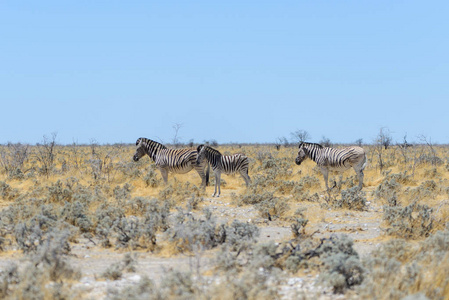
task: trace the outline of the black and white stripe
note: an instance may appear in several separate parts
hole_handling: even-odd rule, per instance
[[[333,171],[342,172],[352,167],[358,176],[359,182],[359,189],[361,190],[363,186],[364,170],[367,161],[364,149],[360,147],[351,147],[339,149],[324,147],[319,144],[302,142],[299,146],[298,156],[295,161],[297,165],[300,165],[303,160],[308,157],[317,163],[320,168],[324,178],[327,190],[329,190],[328,183],[328,174],[329,170]]]
[[[168,177],[168,171],[177,174],[183,174],[195,169],[202,179],[202,186],[207,186],[209,179],[209,170],[207,170],[205,174],[204,169],[206,163],[201,164],[197,164],[197,151],[194,149],[169,149],[165,146],[152,140],[145,138],[139,138],[136,142],[137,148],[132,160],[137,161],[146,154],[153,160],[160,171],[165,183],[167,183]]]
[[[248,166],[249,164],[248,157],[242,154],[238,154],[227,156],[228,155],[223,155],[217,150],[205,145],[201,145],[197,147],[198,154],[197,163],[200,164],[206,159],[212,167],[215,175],[215,190],[213,196],[219,197],[221,192],[220,185],[221,177],[221,173],[230,174],[239,173],[244,178],[247,187],[251,182],[251,180],[248,174]],[[218,195],[217,192],[217,186],[218,188]]]

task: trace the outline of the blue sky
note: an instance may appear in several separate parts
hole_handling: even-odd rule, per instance
[[[382,127],[387,127],[398,142],[406,133],[409,141],[417,141],[417,135],[424,135],[439,143],[449,143],[449,34],[448,1],[232,1],[70,1],[0,1],[0,98],[1,104],[0,143],[13,142],[36,143],[56,131],[60,143],[88,143],[95,139],[98,143],[134,142],[140,135],[169,143],[174,135],[173,124],[182,124],[178,135],[184,143],[192,139],[197,143],[213,139],[219,142],[272,142],[299,129],[308,131],[315,143],[324,136],[335,142],[351,143],[360,138],[371,143]]]

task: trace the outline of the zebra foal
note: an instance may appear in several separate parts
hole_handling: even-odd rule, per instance
[[[313,160],[320,168],[323,175],[327,191],[329,192],[328,181],[328,176],[329,170],[333,171],[342,172],[352,167],[355,171],[358,177],[359,183],[359,191],[363,188],[364,169],[366,165],[366,155],[364,149],[360,147],[350,147],[341,149],[337,149],[329,147],[323,147],[321,144],[301,142],[299,146],[298,156],[295,160],[296,165],[300,165],[307,157]]]
[[[215,188],[214,193],[212,197],[216,196],[219,197],[221,190],[220,186],[221,184],[221,173],[229,174],[233,174],[238,172],[244,179],[247,187],[251,182],[251,180],[248,174],[248,166],[249,164],[248,157],[242,154],[236,154],[228,156],[226,155],[222,155],[219,151],[208,146],[203,145],[199,145],[197,149],[198,155],[197,160],[197,164],[201,164],[205,158],[211,166],[214,172],[215,178]],[[217,192],[217,186],[218,188],[218,195]]]
[[[197,151],[194,149],[169,149],[165,146],[152,140],[145,138],[139,138],[136,142],[137,149],[133,157],[133,161],[137,161],[146,154],[153,160],[160,171],[165,183],[168,181],[168,173],[171,172],[177,174],[184,174],[194,169],[197,171],[202,180],[202,186],[205,187],[209,181],[209,168],[205,174],[204,170],[205,164],[197,164]]]

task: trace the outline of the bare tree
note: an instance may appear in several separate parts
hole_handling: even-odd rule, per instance
[[[73,165],[76,170],[78,170],[80,166],[81,162],[81,152],[79,144],[78,144],[74,139],[72,143],[69,147],[71,153],[71,157],[70,161],[73,161]]]
[[[332,144],[329,138],[328,138],[324,136],[322,136],[322,138],[320,142],[318,143],[325,147],[331,147],[332,145]]]
[[[290,141],[289,143],[288,139],[285,136],[277,138],[277,141],[280,143],[286,148],[290,146]]]
[[[360,138],[356,140],[355,143],[357,146],[361,147],[363,144],[363,140],[364,139]]]
[[[387,142],[389,134],[385,132],[389,130],[382,127],[379,132],[379,133],[375,139],[374,141],[375,151],[376,155],[377,153],[378,161],[378,165],[381,172],[383,171],[384,165],[383,157],[382,156],[384,148],[386,150],[388,146],[385,144],[389,143]],[[391,141],[391,135],[390,137],[390,143]]]
[[[291,138],[293,143],[300,143],[305,141],[311,139],[311,137],[309,133],[307,131],[303,130],[295,130],[297,131],[291,132]]]
[[[194,144],[194,139],[190,139],[188,143],[188,146],[191,148],[193,148]]]
[[[175,131],[174,136],[172,140],[172,143],[175,148],[179,147],[181,143],[180,140],[180,138],[178,136],[179,131],[183,126],[184,125],[180,123],[176,123],[172,126],[174,130]]]
[[[279,151],[281,147],[282,144],[280,138],[277,138],[274,144],[276,149],[277,150]]]
[[[405,134],[403,138],[403,142],[401,143],[397,143],[397,145],[401,148],[406,148],[404,149],[411,147],[413,147],[413,144],[408,143],[407,138],[407,134]]]
[[[29,145],[18,143],[14,144],[9,142],[5,147],[1,147],[0,160],[0,164],[2,168],[8,175],[13,177],[26,172],[23,170],[25,162],[27,161],[29,154]]]
[[[91,145],[90,143],[91,150],[91,154],[90,159],[86,162],[89,162],[91,169],[91,174],[94,180],[98,180],[105,179],[109,182],[111,181],[115,173],[114,165],[113,161],[120,151],[122,144],[116,144],[110,147],[104,148],[105,147],[100,147],[95,139],[91,139]]]
[[[98,142],[94,139],[90,139],[90,144],[91,152],[92,156],[95,156],[97,152]]]
[[[392,142],[392,140],[391,134],[388,128],[384,127],[382,127],[377,137],[376,144],[379,144],[383,146],[386,151],[391,144]]]
[[[441,160],[437,155],[436,151],[434,148],[431,138],[424,135],[422,135],[418,136],[418,138],[421,142],[427,145],[430,151],[430,160],[432,165],[435,166],[441,162]]]
[[[397,143],[397,144],[404,159],[404,164],[407,164],[408,160],[408,152],[407,150],[410,145],[407,141],[407,134],[405,134],[403,138],[403,142],[401,143]]]
[[[40,165],[40,169],[41,173],[45,175],[48,178],[54,166],[54,162],[56,154],[55,151],[57,133],[55,132],[51,134],[51,137],[43,136],[43,140],[42,143],[36,143],[36,158]]]
[[[290,146],[290,143],[286,137],[278,137],[275,142],[276,149],[279,150],[282,145],[286,148]]]

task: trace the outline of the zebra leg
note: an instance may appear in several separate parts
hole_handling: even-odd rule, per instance
[[[219,197],[221,191],[220,190],[221,173],[219,171],[215,171],[217,172],[214,172],[215,176],[215,186],[214,195],[213,193],[212,197]],[[218,195],[217,192],[217,187],[218,189]]]
[[[160,168],[160,171],[163,178],[165,184],[167,184],[168,180],[168,170],[164,168]]]
[[[359,185],[359,190],[362,190],[363,186],[364,174],[363,169],[356,169],[354,166],[354,169],[357,175],[358,175]]]
[[[218,172],[218,195],[215,197],[219,197],[221,193],[221,172]]]
[[[204,164],[197,166],[196,164],[195,169],[201,178],[202,180],[201,187],[205,189],[205,188],[208,183],[208,173],[206,177],[206,174],[204,172]]]
[[[246,171],[241,171],[240,173],[245,182],[247,188],[251,182],[251,180],[249,176],[247,171],[245,172]]]
[[[364,170],[366,166],[366,155],[365,155],[362,160],[358,165],[354,166],[353,167],[355,171],[358,176],[359,182],[359,190],[362,190],[363,186],[364,174]]]
[[[321,171],[323,175],[324,179],[327,192],[329,193],[328,180],[328,169],[323,167],[321,167]]]

